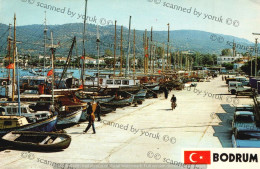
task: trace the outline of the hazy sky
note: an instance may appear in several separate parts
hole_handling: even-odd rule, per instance
[[[146,29],[150,30],[152,25],[154,30],[167,30],[167,23],[170,23],[170,30],[179,30],[183,29],[188,30],[199,30],[236,36],[239,37],[254,41],[255,36],[252,36],[252,32],[260,32],[260,0],[88,0],[88,16],[97,20],[88,21],[88,23],[103,25],[107,23],[111,24],[111,21],[117,20],[117,24],[128,27],[129,20],[129,16],[132,15],[132,28],[142,30]],[[60,24],[82,22],[83,20],[77,18],[83,14],[84,14],[84,8],[85,0],[0,0],[0,22],[6,24],[13,23],[13,16],[15,12],[17,16],[17,25],[44,24],[44,11],[47,11],[47,24]],[[44,8],[46,4],[60,9],[56,11]],[[197,15],[194,14],[195,9]]]

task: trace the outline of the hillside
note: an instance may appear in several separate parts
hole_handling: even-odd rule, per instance
[[[231,48],[232,44],[228,45],[227,41],[233,42],[233,38],[237,44],[246,46],[253,45],[248,40],[226,35],[212,35],[212,33],[208,32],[193,30],[176,30],[170,32],[170,43],[174,50],[188,50],[201,53],[220,54],[221,50],[225,48]],[[82,51],[82,38],[83,24],[77,23],[72,24],[56,25],[48,25],[48,39],[47,43],[50,44],[50,31],[53,31],[54,40],[54,44],[58,44],[60,41],[60,46],[57,50],[57,55],[67,55],[71,45],[73,36],[76,36],[77,42],[78,55],[81,55]],[[44,37],[43,35],[44,25],[29,25],[25,26],[17,26],[17,41],[22,43],[17,43],[19,54],[27,54],[34,55],[43,54],[44,48]],[[101,50],[101,54],[104,54],[104,49],[109,48],[113,51],[112,45],[114,42],[114,26],[102,26],[98,29],[100,30]],[[86,50],[88,54],[96,54],[96,26],[92,24],[87,24],[87,33],[86,40],[87,38]],[[8,26],[0,23],[0,54],[5,54],[6,52],[8,30]],[[159,45],[167,42],[167,31],[153,31],[153,41]],[[137,53],[142,53],[143,49],[143,35],[144,31],[136,30],[136,48]],[[127,48],[128,29],[124,27],[123,32],[124,43],[123,44],[125,52]],[[117,45],[120,41],[120,25],[117,28]],[[238,48],[237,50],[244,53],[247,50],[241,50]],[[131,43],[133,40],[133,30],[132,32]],[[150,37],[150,31],[146,32]],[[76,55],[75,51],[73,55]]]

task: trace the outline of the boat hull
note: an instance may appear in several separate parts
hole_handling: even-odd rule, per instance
[[[50,132],[54,130],[55,128],[56,123],[57,125],[57,116],[53,116],[55,117],[52,117],[48,119],[38,122],[29,124],[24,126],[18,127],[13,128],[3,129],[0,130],[0,134],[1,136],[6,134],[12,131],[29,131],[46,132]]]
[[[64,149],[68,148],[71,142],[71,138],[69,135],[61,133],[57,133],[41,132],[22,131],[16,131],[18,132],[13,132],[9,133],[2,138],[2,143],[15,149],[28,150],[34,150],[51,151],[55,151]],[[13,141],[10,136],[10,138],[8,138],[8,136],[15,135],[18,134],[23,135],[23,137],[28,137],[28,139],[26,140],[35,139],[35,137],[46,137],[51,136],[62,138],[62,140],[56,143],[50,144],[43,144],[35,143],[28,141],[29,142],[23,141]]]
[[[59,125],[63,125],[74,124],[78,123],[81,118],[83,110],[82,112],[82,108],[74,112],[69,114],[65,117],[58,117],[58,121],[57,124]]]

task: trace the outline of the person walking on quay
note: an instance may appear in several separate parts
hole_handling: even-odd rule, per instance
[[[222,74],[222,81],[224,81],[224,76]]]
[[[99,102],[97,102],[97,106],[95,111],[96,115],[97,113],[98,121],[101,121],[100,115],[101,113],[101,107]]]
[[[88,121],[89,121],[88,125],[84,131],[83,130],[84,135],[90,128],[92,125],[93,133],[93,134],[97,133],[95,131],[94,120],[95,122],[95,116],[92,110],[92,107],[90,102],[86,103],[88,104],[87,113],[88,117]]]
[[[165,100],[166,99],[168,98],[168,90],[166,86],[164,89]]]

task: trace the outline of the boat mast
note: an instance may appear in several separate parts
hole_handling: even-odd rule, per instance
[[[135,28],[134,31],[134,36],[133,40],[134,38],[133,43],[133,69],[134,81],[135,79]],[[134,83],[135,85],[135,82]]]
[[[16,50],[16,14],[14,14],[14,32],[13,47],[13,74],[12,89],[12,101],[14,101],[15,89],[15,64]]]
[[[167,47],[167,66],[166,67],[168,71],[169,68],[169,54],[168,56],[169,52],[169,33],[170,25],[168,22],[167,26],[168,24],[168,34]]]
[[[154,73],[154,60],[152,56],[153,48],[153,27],[151,27],[151,37],[150,50],[150,69],[152,69],[152,73]]]
[[[144,56],[145,54],[144,61],[144,73],[147,74],[147,65],[146,67],[147,63],[148,52],[147,49],[147,29],[145,29],[145,34],[143,39],[144,41]]]
[[[129,22],[129,26],[128,41],[128,50],[126,60],[125,76],[125,77],[129,76],[129,58],[131,43],[130,42],[131,28],[131,17],[130,15]]]
[[[46,10],[45,12],[45,18],[44,25],[45,23],[44,34],[44,69],[43,74],[45,77],[45,66],[46,52],[46,48],[47,34],[47,30],[48,30],[46,26]]]
[[[20,88],[19,75],[20,77],[19,72],[19,62],[17,48],[15,49],[16,53],[16,62],[17,66],[16,67],[17,71],[16,69],[17,73],[17,88],[18,102],[18,111],[20,117],[21,115],[21,111],[20,96]]]
[[[165,56],[165,51],[164,42],[163,45],[163,50],[162,63],[163,61],[162,66],[162,72],[164,72],[165,66],[165,61],[164,56],[165,58],[164,54]]]
[[[10,64],[11,50],[11,24],[9,24],[9,30],[8,43],[8,54],[7,54],[9,62],[8,65]],[[8,69],[8,80],[10,80],[10,69]]]
[[[115,19],[115,30],[114,43],[114,63],[113,68],[114,70],[113,69],[114,73],[113,76],[115,77],[116,63],[116,25],[117,21]]]
[[[123,26],[121,26],[121,34],[120,47],[120,76],[122,76],[122,66],[123,62],[122,61],[123,49],[122,45],[123,37]]]
[[[83,38],[83,57],[82,61],[83,59],[82,74],[82,81],[83,91],[84,89],[84,83],[85,69],[85,56],[86,52],[85,45],[86,31],[86,24],[87,10],[87,4],[88,0],[85,0],[85,12],[84,23]]]
[[[51,47],[52,45],[51,49],[52,53],[51,57],[52,65],[52,109],[54,112],[54,80],[55,82],[54,75],[55,71],[54,70],[54,57],[55,49],[53,43],[53,33],[51,30],[51,43],[52,43]]]
[[[99,47],[100,40],[99,29],[99,25],[97,25],[97,40],[96,41],[97,45],[97,49],[98,61],[98,70],[97,74],[98,80],[98,88],[99,86],[99,68],[100,70],[99,65],[99,56],[100,58]]]

